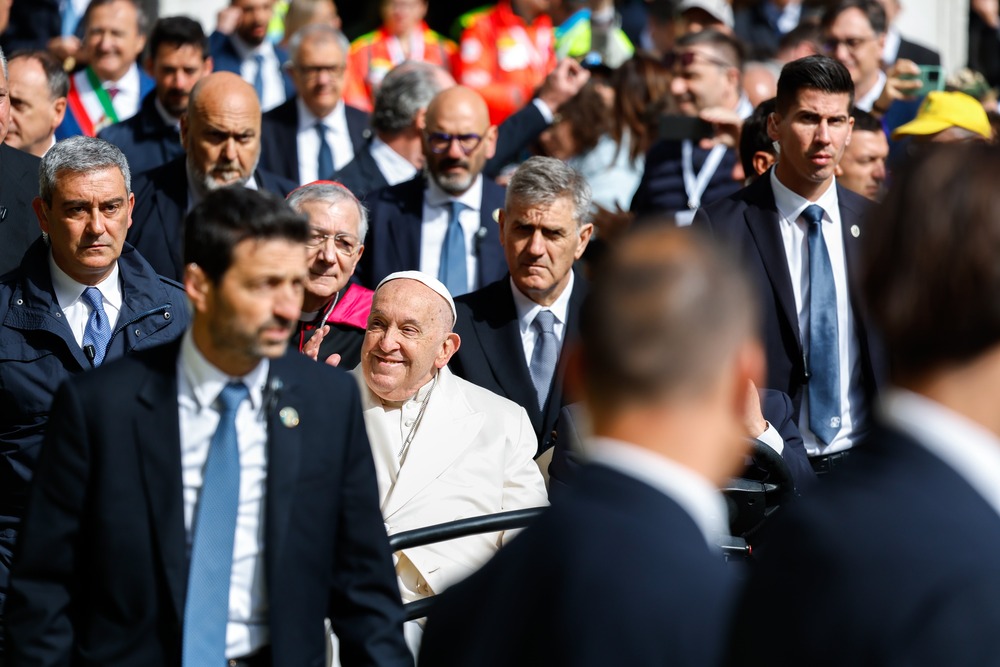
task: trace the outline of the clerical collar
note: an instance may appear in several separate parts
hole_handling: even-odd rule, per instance
[[[390,409],[394,408],[398,409],[411,402],[419,403],[425,400],[434,385],[434,380],[437,376],[436,372],[433,377],[418,389],[414,395],[407,399],[399,401],[393,401],[380,399],[383,406]]]

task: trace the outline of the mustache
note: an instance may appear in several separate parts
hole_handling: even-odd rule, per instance
[[[439,168],[443,170],[453,168],[458,168],[469,169],[470,167],[469,162],[465,160],[452,158],[442,158],[438,164]]]

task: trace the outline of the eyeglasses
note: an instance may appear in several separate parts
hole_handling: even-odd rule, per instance
[[[876,39],[876,36],[871,35],[864,37],[849,37],[842,40],[834,38],[828,38],[822,42],[822,46],[825,52],[829,54],[835,53],[840,45],[844,45],[849,51],[854,52],[866,43]]]
[[[326,234],[316,230],[311,230],[306,242],[306,246],[311,249],[315,249],[321,246],[325,246],[330,240],[333,240],[336,252],[347,257],[352,257],[357,251],[360,246],[360,241],[355,237],[347,233]]]
[[[438,155],[446,153],[450,148],[453,141],[457,141],[462,152],[467,156],[471,154],[480,144],[485,136],[473,133],[461,134],[451,134],[436,132],[424,135],[431,152]]]
[[[703,53],[694,51],[685,51],[683,52],[669,52],[663,57],[663,62],[666,67],[672,68],[676,65],[683,67],[688,67],[695,63],[696,59],[700,58],[710,63],[720,67],[731,68],[736,66],[724,60],[715,58]]]
[[[334,65],[298,66],[295,67],[304,78],[311,79],[318,78],[321,73],[326,73],[332,77],[336,77],[344,74],[346,70],[346,64],[336,64]]]

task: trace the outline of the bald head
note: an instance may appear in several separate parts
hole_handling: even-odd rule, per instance
[[[496,127],[490,125],[488,109],[484,100],[477,92],[462,86],[455,86],[439,93],[431,102],[427,109],[424,138],[424,151],[427,167],[433,179],[444,191],[453,196],[459,196],[470,188],[475,183],[488,159],[494,155],[496,138]]]
[[[217,72],[204,77],[192,89],[188,111],[181,124],[181,139],[186,151],[188,167],[194,188],[203,195],[212,190],[232,184],[245,185],[252,176],[259,158],[261,116],[260,105],[253,88],[236,74],[228,72]]]

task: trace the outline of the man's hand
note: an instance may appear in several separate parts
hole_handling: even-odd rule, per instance
[[[318,328],[303,346],[302,353],[315,361],[318,361],[319,349],[323,340],[330,330],[329,324],[322,327]],[[341,355],[335,353],[325,359],[325,363],[332,366],[338,366],[342,359]]]
[[[994,29],[1000,28],[1000,3],[996,0],[971,0],[971,9],[990,27]]]
[[[713,137],[701,140],[699,146],[707,150],[719,144],[732,148],[738,147],[743,123],[743,119],[733,110],[722,107],[712,107],[702,110],[699,114],[699,118],[711,124],[713,128]]]
[[[764,418],[762,413],[758,391],[753,381],[748,381],[744,413],[744,429],[748,437],[757,438],[767,430],[768,424]]]
[[[590,77],[590,72],[582,67],[574,58],[564,58],[546,78],[537,96],[553,113],[557,112],[560,106],[576,95],[588,81]]]
[[[218,12],[217,19],[216,30],[221,33],[227,35],[232,34],[237,28],[242,17],[242,11],[238,6],[230,5]]]
[[[593,217],[593,222],[595,229],[594,237],[611,244],[632,225],[634,217],[632,213],[623,209],[616,201],[615,211],[611,211],[599,205],[594,204],[595,211]]]
[[[923,86],[919,79],[920,67],[908,59],[900,59],[888,69],[886,84],[880,96],[873,106],[873,111],[879,114],[885,114],[894,100],[913,100],[917,91]],[[904,78],[909,76],[918,78]]]
[[[74,35],[64,37],[60,36],[51,38],[48,42],[47,49],[54,58],[65,66],[68,61],[72,60],[74,66],[75,65],[81,46],[80,40]]]

